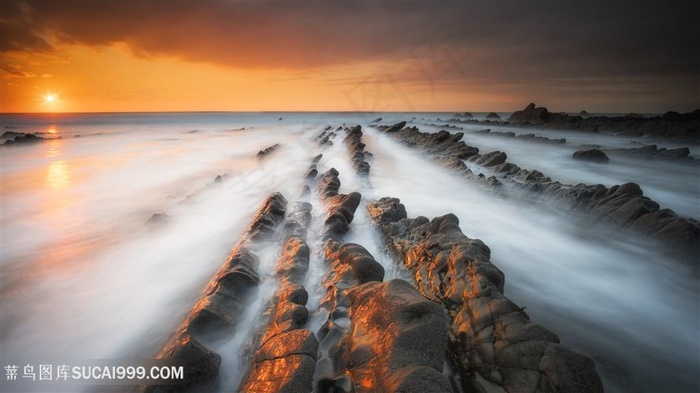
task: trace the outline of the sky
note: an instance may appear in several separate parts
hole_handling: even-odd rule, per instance
[[[534,102],[555,111],[662,113],[671,110],[686,112],[700,108],[700,7],[695,1],[501,1],[322,1],[132,0],[0,0],[0,112],[241,111],[514,111]]]

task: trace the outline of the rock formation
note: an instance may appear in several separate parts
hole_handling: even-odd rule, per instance
[[[483,135],[505,137],[535,142],[544,143],[562,144],[566,143],[566,138],[552,138],[537,136],[534,134],[516,134],[513,132],[502,132],[492,131],[489,129],[484,129],[486,130],[477,131],[476,134]]]
[[[628,228],[651,239],[658,241],[666,252],[684,261],[700,261],[700,222],[691,218],[682,217],[667,209],[661,209],[659,204],[644,196],[638,185],[631,183],[609,187],[585,184],[569,185],[554,181],[549,177],[538,171],[524,169],[507,161],[505,153],[496,151],[485,154],[478,154],[479,150],[460,141],[462,133],[452,135],[445,131],[434,134],[420,132],[416,127],[405,127],[403,122],[396,125],[378,128],[407,146],[415,147],[425,152],[441,165],[454,171],[469,180],[479,182],[490,188],[497,188],[504,183],[526,191],[532,195],[550,197],[585,217],[593,223],[603,223],[622,228]],[[489,168],[492,175],[488,177],[482,174],[476,174],[466,166],[464,160]]]
[[[549,112],[546,107],[536,107],[534,103],[530,103],[524,110],[514,112],[509,118],[507,122],[521,126],[533,125],[538,127],[596,132],[606,132],[618,134],[645,137],[652,137],[696,141],[700,134],[700,109],[686,114],[679,114],[675,112],[669,112],[661,116],[646,117],[638,115],[629,115],[613,117],[601,116],[589,116],[585,114],[574,116]]]
[[[591,149],[587,150],[579,150],[573,153],[572,157],[577,160],[580,160],[593,162],[606,163],[609,161],[609,157],[602,151],[597,149]]]
[[[268,156],[275,151],[280,147],[280,145],[276,143],[264,149],[259,151],[256,156],[256,157],[261,158],[267,157]]]
[[[451,214],[430,220],[424,217],[408,219],[404,206],[396,198],[383,198],[368,206],[370,216],[384,235],[385,243],[398,262],[402,262],[413,275],[419,290],[425,297],[443,305],[448,312],[451,321],[448,351],[452,362],[461,375],[462,391],[507,392],[603,392],[602,384],[592,360],[560,344],[557,336],[545,328],[530,321],[528,315],[503,294],[504,274],[489,261],[490,249],[478,239],[469,239],[460,231],[458,218]]]
[[[185,366],[185,376],[183,385],[148,385],[141,389],[146,392],[171,392],[205,390],[211,389],[217,378],[221,361],[220,356],[207,348],[204,343],[215,340],[234,330],[238,323],[238,317],[250,302],[260,280],[257,273],[258,258],[255,253],[256,243],[270,238],[284,217],[287,201],[281,194],[275,193],[269,196],[232,252],[227,260],[218,270],[205,288],[201,297],[179,327],[172,338],[162,349],[157,358],[176,360]]]

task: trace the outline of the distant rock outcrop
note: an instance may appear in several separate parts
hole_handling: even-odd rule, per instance
[[[33,133],[20,133],[12,131],[8,131],[2,134],[1,138],[6,140],[1,146],[4,146],[28,145],[44,141],[50,139],[57,139],[55,138],[45,138]]]
[[[534,126],[555,129],[577,130],[591,132],[603,132],[633,136],[665,138],[697,141],[700,136],[700,109],[686,114],[680,114],[676,112],[669,112],[661,116],[646,117],[638,114],[629,114],[622,116],[611,117],[605,116],[591,116],[583,110],[580,115],[574,116],[563,113],[551,113],[544,107],[537,107],[532,103],[522,110],[514,112],[509,118],[507,122],[521,126]]]
[[[501,116],[494,112],[489,112],[485,117],[486,119],[495,120],[501,120]]]

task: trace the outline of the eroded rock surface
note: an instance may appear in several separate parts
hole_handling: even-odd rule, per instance
[[[280,193],[273,193],[266,200],[254,217],[251,223],[225,263],[218,270],[205,288],[201,297],[176,331],[172,339],[164,346],[157,358],[172,359],[182,362],[188,370],[184,383],[180,385],[154,385],[144,386],[141,390],[147,392],[181,392],[207,390],[213,387],[219,372],[220,359],[219,355],[209,350],[203,343],[214,341],[231,332],[238,324],[240,315],[250,303],[260,281],[257,273],[258,259],[254,251],[257,243],[270,238],[284,218],[287,201]]]
[[[490,262],[490,249],[478,239],[470,239],[461,232],[457,217],[450,214],[430,220],[424,217],[408,219],[403,205],[396,198],[383,198],[368,206],[369,213],[384,235],[385,243],[390,250],[413,274],[419,290],[426,297],[442,304],[448,311],[451,320],[449,350],[454,364],[461,374],[464,391],[510,392],[603,392],[602,384],[592,360],[561,345],[557,336],[543,327],[530,321],[528,315],[503,294],[504,274]]]

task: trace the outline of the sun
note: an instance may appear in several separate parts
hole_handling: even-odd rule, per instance
[[[53,94],[47,94],[44,98],[45,101],[49,103],[52,103],[56,101],[56,96]]]

